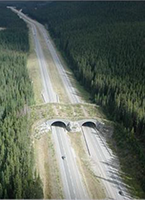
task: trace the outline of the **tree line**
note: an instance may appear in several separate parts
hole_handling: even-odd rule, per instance
[[[42,189],[40,178],[36,175],[34,167],[34,160],[33,155],[32,144],[30,138],[30,131],[29,106],[34,103],[33,93],[31,81],[29,77],[26,65],[29,51],[29,44],[28,29],[25,23],[16,16],[10,9],[7,9],[1,2],[0,7],[0,27],[5,27],[6,29],[0,31],[0,198],[4,199],[43,198],[43,194]]]
[[[76,77],[80,82],[91,94],[93,101],[102,106],[107,113],[109,113],[109,117],[123,126],[126,132],[127,137],[136,152],[137,160],[139,163],[140,168],[136,178],[145,192],[145,152],[144,148],[145,136],[145,2],[52,2],[44,6],[40,5],[39,3],[35,4],[35,8],[32,6],[24,6],[22,10],[31,16],[46,25],[57,46],[65,57],[69,65],[73,71]]]

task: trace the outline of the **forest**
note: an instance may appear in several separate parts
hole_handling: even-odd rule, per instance
[[[28,29],[25,23],[21,20],[9,9],[7,9],[3,3],[0,3],[0,27],[4,28],[6,29],[0,30],[0,199],[28,199],[43,198],[43,194],[42,189],[40,178],[36,175],[34,167],[34,161],[31,141],[30,139],[29,106],[34,103],[33,95],[33,91],[31,81],[29,78],[26,65],[29,52],[29,44]]]
[[[133,170],[137,171],[133,175],[138,185],[145,191],[145,113],[145,2],[49,2],[44,6],[38,2],[35,6],[27,5],[23,7],[23,11],[44,24],[47,28],[56,45],[66,60],[76,77],[85,88],[91,93],[92,101],[101,106],[108,117],[121,127],[121,131],[116,132],[115,138],[118,139],[118,144],[122,142],[123,146],[129,154],[132,153],[132,165],[128,171],[129,173]],[[139,197],[144,197],[144,192]]]

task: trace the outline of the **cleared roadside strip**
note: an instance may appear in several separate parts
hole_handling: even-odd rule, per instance
[[[60,129],[62,128],[53,127],[52,130],[52,135],[53,135],[57,146],[59,146],[59,151],[57,147],[57,153],[60,166],[63,184],[64,186],[64,193],[67,199],[82,199],[87,198],[87,195],[84,186],[82,182],[81,176],[78,169],[72,153],[70,153],[70,150],[67,145],[67,141],[66,140],[67,152],[65,151],[67,153],[70,155],[70,159],[72,159],[73,159],[74,163],[71,163],[71,160],[70,161],[68,156],[69,163],[68,161],[62,162],[60,153],[63,153],[64,151],[63,142],[62,141],[61,136],[64,136],[65,132]],[[36,25],[33,24],[33,22],[31,22],[31,19],[26,19],[29,17],[24,17],[23,13],[22,15],[23,17],[26,22],[30,23],[33,28],[33,32],[34,38],[36,44],[36,48],[38,48],[38,56],[41,56],[40,62],[45,59],[44,58],[43,53],[38,39],[37,38],[37,32]],[[49,99],[49,102],[53,102],[56,101],[55,97],[54,95],[51,96],[53,93],[53,91],[47,91],[51,93],[50,94],[51,99]],[[74,95],[71,96],[74,97],[73,101],[75,101],[77,104],[78,102],[77,97],[72,96]],[[41,71],[45,77],[46,74],[47,77],[47,73],[45,74],[45,72]],[[70,84],[69,78],[68,81]],[[52,82],[48,83],[51,84],[51,83]],[[56,134],[57,138],[55,136]],[[61,159],[61,163],[60,161]]]
[[[44,99],[46,103],[51,102],[57,102],[57,97],[53,90],[52,85],[50,80],[49,75],[47,71],[46,63],[42,50],[41,46],[38,39],[36,27],[33,25],[32,24],[34,31],[34,39],[36,46],[36,51],[39,63],[41,73],[44,89],[43,96],[44,94]]]
[[[101,141],[96,141],[96,139],[92,138],[91,128],[84,128],[85,135],[87,144],[91,153],[90,154],[93,158],[96,163],[97,168],[100,173],[100,177],[105,177],[105,180],[103,181],[106,189],[106,191],[108,198],[112,198],[120,200],[125,199],[127,199],[127,196],[122,196],[119,194],[118,193],[119,187],[114,187],[114,185],[109,182],[110,174],[108,173],[109,167],[105,166],[104,168],[100,163],[100,160],[104,158],[104,150],[101,145]],[[48,48],[51,53],[53,59],[59,73],[62,80],[67,93],[71,103],[81,103],[81,99],[78,96],[75,89],[72,85],[64,69],[50,40],[48,37],[46,29],[39,23],[33,20],[29,19],[32,22],[37,26],[43,35],[44,38],[46,42]],[[74,191],[73,195],[70,194],[73,187],[74,187],[74,183],[71,187],[71,190],[67,191],[66,190],[66,195],[68,198],[72,198],[73,197],[75,192]],[[68,184],[71,185],[67,182],[69,182],[65,173],[66,180],[65,184],[67,184],[65,188],[69,188]],[[56,129],[55,127],[53,132],[56,131],[59,135],[59,131],[57,131],[57,127]],[[60,141],[56,144],[63,145]],[[64,137],[64,133],[62,133],[62,137]],[[28,18],[26,15],[25,18]],[[74,170],[70,171],[73,172]],[[98,154],[96,153],[97,151],[98,153]]]
[[[49,38],[48,37],[47,33],[44,27],[40,24],[39,23],[41,33],[42,33],[44,38],[47,43],[48,48],[51,53],[52,56],[55,64],[57,68],[64,85],[66,90],[68,94],[69,100],[70,98],[71,103],[81,103],[81,102],[80,98],[76,95],[76,92],[72,86],[70,81],[64,70],[64,69],[61,63],[53,46]],[[95,151],[96,144],[94,140],[92,140],[90,130],[91,132],[91,128],[88,128],[87,131],[88,137],[85,133],[86,129],[85,128],[83,129],[82,127],[83,133],[88,151],[91,157],[93,153],[93,151]],[[117,194],[116,190],[115,192],[114,190],[109,183],[105,182],[104,184],[106,189],[106,194],[108,197],[109,198],[116,198],[117,196],[117,199],[123,199],[125,198]],[[100,176],[102,176],[106,178],[107,181],[108,175],[108,174],[106,170],[100,165],[99,166],[99,171],[101,172]],[[94,156],[95,162],[96,160],[98,164],[99,162],[99,153],[98,156]],[[97,149],[101,150],[100,147],[99,143]],[[94,149],[94,150],[91,151],[91,145]],[[101,156],[101,152],[100,150],[100,154]],[[88,141],[90,140],[91,142]],[[103,156],[103,153],[102,154]]]
[[[51,54],[55,65],[59,73],[60,77],[62,80],[63,84],[68,96],[70,101],[73,105],[75,103],[79,103],[81,102],[80,98],[77,93],[77,90],[73,87],[69,78],[56,52],[54,47],[53,46],[51,41],[48,36],[47,32],[43,25],[36,21],[28,17],[20,11],[18,11],[15,9],[11,7],[11,9],[28,22],[28,23],[35,24],[39,30],[42,34],[44,38],[47,45],[48,49],[49,50]],[[56,100],[58,100],[58,98],[56,95]]]
[[[43,85],[44,91],[42,91],[43,98],[46,104],[47,103],[57,103],[59,98],[58,99],[58,95],[54,92],[49,75],[46,64],[46,60],[45,60],[41,46],[39,40],[37,31],[36,26],[33,22],[32,20],[25,16],[22,12],[18,11],[15,9],[11,7],[9,8],[13,9],[11,10],[18,14],[18,16],[24,20],[27,23],[31,26],[34,40],[35,46],[35,50],[37,55],[40,68],[41,74]]]
[[[70,81],[61,63],[53,46],[51,42],[43,25],[40,24],[35,22],[37,24],[38,24],[37,26],[43,35],[49,50],[50,51],[53,58],[55,64],[57,68],[66,90],[71,103],[81,103],[81,99],[76,95],[76,91],[75,90],[72,86]],[[118,194],[119,189],[116,190],[112,184],[108,182],[103,181],[106,189],[106,194],[109,198],[120,199],[126,199],[125,197]],[[96,148],[96,143],[94,140],[92,141],[91,136],[91,132],[90,134],[91,128],[88,128],[87,131],[87,135],[85,135],[86,139],[86,144],[87,144],[90,151],[90,155],[92,155],[92,151],[90,150],[93,146],[94,149],[100,149],[100,151],[103,151],[100,148],[101,144],[99,142]],[[109,179],[109,175],[106,169],[100,165],[98,170],[101,172],[100,176],[102,176],[106,178],[106,180]],[[97,154],[94,158],[98,165],[100,157],[98,153],[98,157]],[[102,153],[100,152],[100,155],[104,155]],[[90,142],[88,141],[90,140],[93,142]],[[88,138],[87,136],[88,134]]]
[[[76,90],[72,85],[70,80],[66,73],[66,71],[65,71],[63,66],[57,54],[55,49],[52,44],[51,40],[49,38],[45,28],[44,27],[44,26],[38,23],[38,27],[41,32],[42,33],[45,40],[48,48],[51,54],[56,67],[62,80],[63,84],[68,95],[69,99],[72,104],[79,103],[81,102]]]

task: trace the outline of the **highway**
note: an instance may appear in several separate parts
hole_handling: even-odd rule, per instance
[[[54,47],[53,46],[51,41],[49,37],[48,36],[47,30],[44,27],[44,26],[38,23],[38,26],[46,42],[48,48],[51,54],[56,67],[62,80],[63,84],[68,96],[71,103],[73,104],[80,103],[80,98],[79,98],[77,90],[73,87],[69,78],[59,58]]]
[[[70,147],[71,147],[71,145],[68,139],[66,132],[63,128],[55,126],[52,126],[52,135],[54,140],[56,151],[57,158],[58,161],[63,184],[64,194],[65,199],[87,199],[89,198],[80,173],[78,168],[77,165],[75,155]],[[46,103],[51,102],[57,102],[56,94],[55,93],[52,86],[46,66],[46,62],[43,53],[39,40],[38,34],[37,31],[37,27],[44,34],[45,38],[45,40],[48,40],[46,36],[45,37],[46,32],[42,29],[42,25],[36,22],[25,15],[21,12],[18,12],[15,8],[10,8],[15,12],[27,23],[31,26],[33,35],[34,38],[36,51],[38,59],[41,72],[44,89],[44,99]],[[65,80],[67,85],[68,83],[69,85],[67,88],[71,88],[70,92],[71,91],[74,93],[70,95],[70,99],[71,97],[73,98],[73,102],[78,102],[77,97],[74,92],[74,88],[70,85],[70,81],[62,68],[59,72],[62,72],[64,76],[63,76],[62,80]],[[62,67],[58,57],[57,58],[56,52],[52,51],[53,58],[57,67],[57,68]],[[66,159],[63,160],[61,156],[65,155]],[[53,50],[52,46],[51,49]]]
[[[58,95],[54,92],[49,75],[47,67],[46,61],[44,57],[41,45],[39,41],[37,29],[35,23],[32,22],[34,21],[30,19],[21,12],[18,12],[16,9],[12,8],[11,7],[12,11],[13,11],[17,13],[20,18],[21,18],[27,23],[31,26],[34,40],[35,45],[35,49],[37,56],[40,68],[42,80],[43,85],[43,89],[42,93],[43,97],[45,103],[57,103],[58,101]]]
[[[32,29],[35,43],[36,51],[39,63],[42,79],[44,89],[43,96],[44,100],[46,103],[50,102],[54,103],[52,102],[57,102],[57,96],[54,91],[50,80],[49,74],[47,70],[46,63],[42,50],[40,43],[37,36],[37,30],[35,26],[35,25],[32,24]]]
[[[16,9],[12,8],[11,9],[15,12],[21,17],[28,23],[33,24],[33,26],[37,27],[42,34],[47,45],[48,49],[51,54],[55,65],[59,73],[63,83],[65,89],[71,103],[80,103],[80,98],[79,98],[77,90],[73,86],[67,74],[65,69],[64,68],[56,52],[55,48],[54,48],[46,30],[43,25],[38,22],[34,20],[33,20],[21,12],[19,10],[19,13]],[[37,40],[39,40],[38,38],[37,36]],[[36,31],[37,33],[37,30]]]
[[[89,157],[94,161],[95,165],[96,178],[102,181],[106,192],[106,197],[110,199],[116,199],[118,200],[129,199],[128,195],[127,197],[126,187],[123,183],[119,175],[114,157],[111,151],[107,145],[99,132],[95,129],[88,126],[82,126],[82,132],[85,136],[90,153]],[[84,185],[78,168],[76,162],[75,155],[71,149],[71,145],[65,130],[62,127],[52,126],[52,131],[53,137],[55,144],[56,152],[60,169],[63,185],[64,191],[64,195],[66,199],[84,199],[89,198],[86,189]],[[48,49],[52,56],[55,65],[58,71],[63,83],[67,94],[72,104],[77,103],[82,103],[82,101],[78,95],[76,89],[72,85],[66,72],[63,67],[61,62],[44,26],[25,15],[24,14],[13,9],[13,11],[17,12],[26,22],[30,24],[33,29],[33,33],[35,42],[36,50],[39,61],[41,72],[45,93],[45,102],[57,102],[56,94],[53,90],[45,64],[45,61],[39,39],[37,36],[37,28],[41,32],[46,42]],[[62,157],[63,155],[67,157],[63,161]],[[118,194],[120,190],[124,194],[122,195]]]
[[[101,181],[102,181],[106,189],[106,194],[107,198],[115,199],[120,200],[126,199],[130,199],[130,198],[127,193],[126,187],[122,180],[119,176],[119,171],[118,167],[119,167],[115,156],[113,154],[111,150],[112,149],[109,149],[107,144],[99,132],[95,127],[83,126],[82,125],[82,130],[85,137],[86,138],[90,156],[96,165],[95,170],[96,177]],[[119,194],[119,191],[122,191],[123,196]]]
[[[75,154],[71,148],[71,144],[68,137],[66,130],[62,127],[60,127],[52,126],[53,138],[56,143],[55,148],[56,146],[57,158],[59,163],[61,175],[63,178],[63,183],[64,187],[63,187],[66,199],[88,199],[88,196],[83,184],[77,165],[75,157]],[[65,157],[63,160],[62,156],[66,156]]]

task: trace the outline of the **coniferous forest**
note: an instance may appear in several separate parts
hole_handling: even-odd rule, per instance
[[[67,61],[74,73],[76,77],[85,88],[91,93],[92,99],[95,103],[101,105],[110,119],[114,121],[117,125],[118,131],[116,131],[114,136],[119,145],[122,145],[122,148],[126,150],[125,156],[129,161],[128,165],[129,167],[128,172],[133,174],[133,176],[136,180],[137,185],[141,187],[145,192],[145,106],[145,2],[53,2],[45,5],[36,4],[35,6],[26,6],[23,10],[31,16],[46,25],[57,46]],[[132,152],[131,165],[129,159],[129,153]]]
[[[4,30],[0,30],[0,198],[10,199],[35,198],[42,198],[43,196],[41,185],[40,178],[36,176],[34,169],[34,164],[33,153],[31,149],[30,137],[29,116],[29,107],[33,102],[33,94],[31,82],[29,78],[26,66],[29,49],[28,29],[25,23],[21,20],[13,13],[2,4],[0,4],[0,27],[6,28]]]

